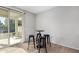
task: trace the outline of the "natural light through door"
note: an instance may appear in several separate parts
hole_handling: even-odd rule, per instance
[[[20,42],[22,38],[22,13],[21,13],[17,11],[4,8],[0,8],[0,48],[6,47]]]

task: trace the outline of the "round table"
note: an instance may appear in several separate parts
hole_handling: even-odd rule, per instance
[[[40,35],[42,31],[43,32],[45,31],[43,30],[37,30],[35,31],[39,32]]]

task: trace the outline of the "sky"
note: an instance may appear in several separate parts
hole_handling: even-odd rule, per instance
[[[5,24],[5,17],[0,17],[0,19],[1,23]]]

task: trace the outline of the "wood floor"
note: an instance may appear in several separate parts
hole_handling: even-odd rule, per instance
[[[48,53],[79,53],[79,50],[77,50],[70,48],[62,46],[55,44],[51,44],[51,48],[49,44],[47,44],[47,49]],[[33,43],[30,44],[29,49],[26,48],[28,48],[28,44],[27,43],[24,43],[20,44],[14,45],[14,47],[18,47],[23,48],[26,52],[31,53],[38,53],[38,50],[37,49],[33,47]],[[41,53],[45,53],[45,50],[43,49],[41,49]]]

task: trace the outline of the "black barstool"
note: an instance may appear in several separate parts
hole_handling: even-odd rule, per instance
[[[39,53],[40,53],[40,49],[43,48],[45,48],[45,52],[47,53],[46,41],[45,36],[40,36],[40,38],[38,38],[37,43],[37,48]]]
[[[39,40],[37,39],[41,37],[41,33],[37,33],[36,40]]]
[[[50,48],[51,47],[50,36],[49,34],[44,34],[45,37],[48,44],[50,44]]]
[[[35,47],[35,40],[34,35],[29,35],[28,45],[28,49],[29,49],[30,39],[32,38],[33,39],[34,49]]]

